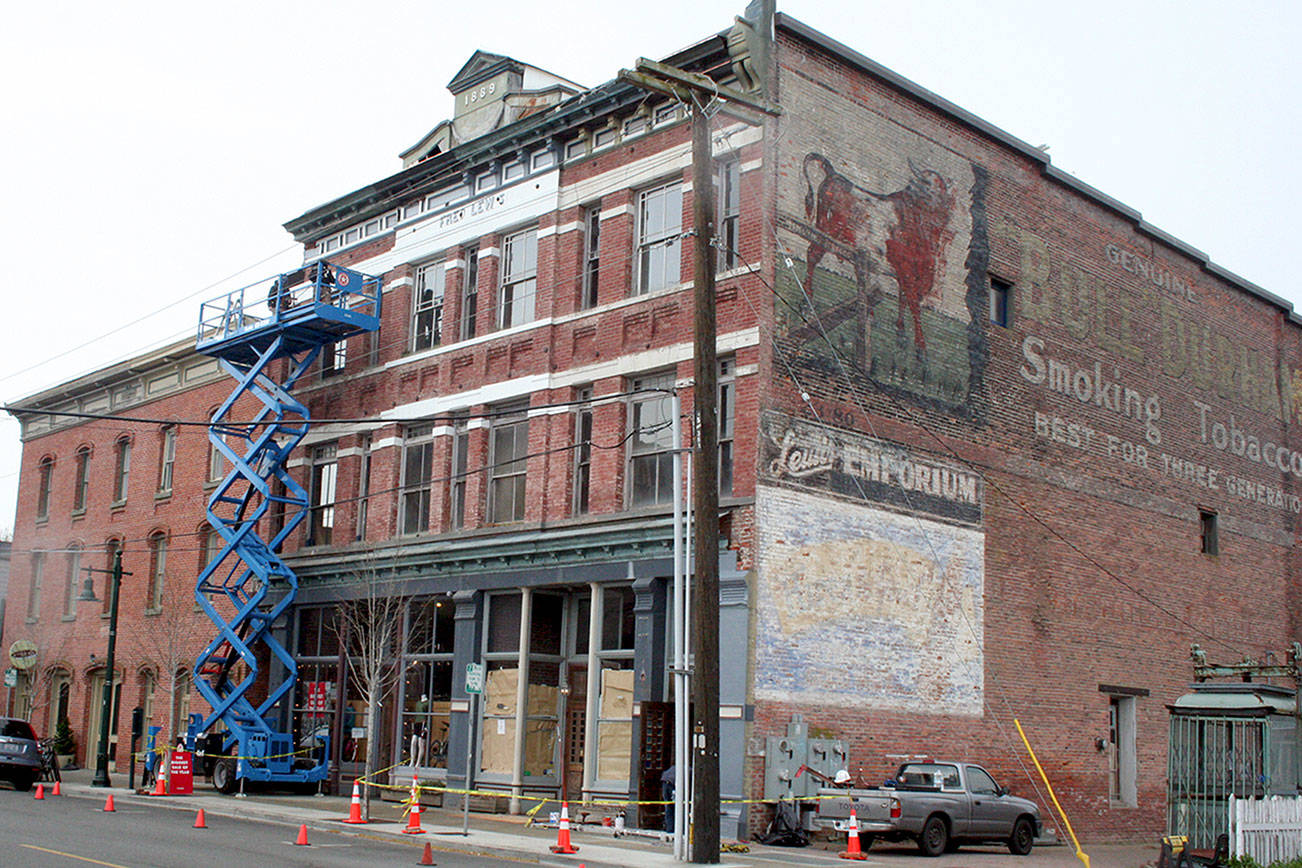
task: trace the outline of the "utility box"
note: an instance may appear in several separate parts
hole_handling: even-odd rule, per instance
[[[841,739],[809,738],[807,725],[801,715],[793,715],[785,736],[766,738],[765,755],[764,800],[813,796],[823,784],[814,776],[806,772],[800,773],[802,766],[832,778],[838,770],[848,769],[848,758],[845,743]]]

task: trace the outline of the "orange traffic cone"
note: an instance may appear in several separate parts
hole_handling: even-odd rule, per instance
[[[45,799],[45,794],[44,787],[43,783],[38,783],[35,793],[34,798],[38,800],[42,800]]]
[[[305,824],[301,824],[300,827],[297,838],[294,842],[294,845],[299,846],[310,846],[307,837],[307,828]]]
[[[570,838],[568,803],[563,801],[559,824],[557,844],[550,847],[551,852],[559,854],[570,854],[578,852],[579,848],[572,846]]]
[[[114,796],[111,793],[107,795],[104,806],[102,810],[106,812],[115,812]]]
[[[365,823],[361,815],[361,806],[359,784],[356,779],[354,783],[349,811],[349,816],[342,822],[352,824],[360,824]]]
[[[55,796],[61,796],[61,780],[55,780],[51,795]]]
[[[201,808],[197,810],[197,814],[193,828],[200,829],[207,829],[204,809]]]
[[[425,834],[425,830],[421,827],[420,822],[421,807],[419,801],[412,802],[408,820],[408,825],[401,831],[405,834]]]
[[[854,808],[852,806],[849,820],[848,841],[847,850],[839,854],[841,859],[856,860],[867,860],[866,854],[862,852],[860,845],[858,830],[857,816]]]
[[[155,788],[149,795],[162,796],[167,794],[164,779],[164,770],[162,765],[162,761],[160,758],[155,774]]]
[[[432,858],[432,849],[430,844],[426,842],[422,856],[420,860],[417,864],[423,866],[432,866],[436,864]]]

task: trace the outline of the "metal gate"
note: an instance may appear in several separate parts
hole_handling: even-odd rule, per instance
[[[1225,716],[1190,714],[1171,714],[1169,739],[1167,828],[1168,834],[1188,835],[1192,846],[1211,847],[1217,835],[1229,829],[1229,797],[1259,797],[1265,795],[1270,785],[1267,758],[1270,754],[1270,731],[1265,717]]]

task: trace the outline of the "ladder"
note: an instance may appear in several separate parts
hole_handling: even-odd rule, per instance
[[[312,427],[308,408],[291,394],[296,384],[307,374],[324,347],[378,329],[382,292],[381,279],[321,261],[226,294],[202,305],[196,350],[215,359],[237,384],[214,414],[208,431],[212,448],[221,454],[229,470],[209,497],[206,518],[221,540],[196,582],[195,600],[218,630],[194,662],[193,681],[212,713],[190,715],[186,744],[193,751],[200,736],[212,730],[220,733],[220,755],[229,758],[213,767],[214,782],[221,791],[231,792],[238,780],[308,783],[323,780],[328,771],[328,737],[307,757],[296,752],[292,734],[281,730],[282,700],[292,696],[298,671],[292,654],[271,630],[294,603],[299,580],[278,552],[308,514],[309,495],[288,471],[288,458]],[[280,682],[255,691],[263,665],[269,664],[285,674]]]

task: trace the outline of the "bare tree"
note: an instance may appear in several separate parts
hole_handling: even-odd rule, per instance
[[[157,747],[174,744],[184,735],[187,722],[174,720],[180,692],[192,689],[189,673],[206,639],[206,633],[197,630],[193,613],[193,594],[188,587],[176,587],[181,582],[173,581],[164,585],[159,616],[120,620],[128,658],[135,667],[151,663],[156,673],[156,684],[167,696],[166,710],[161,714],[154,712],[153,723],[162,726]]]
[[[341,646],[347,649],[349,677],[366,707],[366,752],[363,774],[368,780],[373,770],[378,768],[378,724],[383,703],[393,693],[400,671],[397,654],[407,597],[401,593],[399,583],[392,574],[382,575],[377,569],[366,567],[353,573],[349,598],[340,600],[335,626]],[[371,788],[366,787],[361,811],[364,819],[369,819]],[[347,700],[341,694],[340,703]]]

